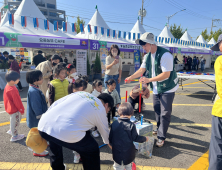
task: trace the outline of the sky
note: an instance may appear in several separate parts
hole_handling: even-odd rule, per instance
[[[144,8],[147,10],[147,14],[143,21],[144,29],[148,32],[152,32],[156,37],[160,34],[167,22],[166,16],[170,16],[179,11],[183,9],[187,10],[180,12],[173,16],[170,20],[169,25],[173,24],[180,25],[184,30],[187,29],[191,37],[195,40],[200,35],[203,30],[208,29],[208,33],[210,32],[212,23],[212,19],[222,19],[221,10],[222,12],[222,0],[144,0]],[[142,6],[142,0],[76,0],[57,0],[57,8],[66,11],[66,15],[73,16],[74,18],[68,16],[68,22],[75,22],[77,16],[84,18],[86,25],[89,22],[96,10],[95,8],[97,4],[97,6],[100,13],[103,18],[111,29],[125,31],[130,32],[138,18],[138,12]],[[214,31],[222,27],[222,21],[218,23],[215,22],[216,27],[213,28],[213,32]]]

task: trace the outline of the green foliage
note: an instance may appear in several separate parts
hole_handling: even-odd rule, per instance
[[[201,32],[201,34],[206,41],[209,39],[209,36],[207,32],[207,27],[205,30]],[[198,37],[197,36],[197,38],[198,38]]]
[[[178,26],[175,24],[170,26],[170,30],[172,34],[175,38],[180,39],[181,38],[185,31],[182,30],[184,29],[180,26]]]
[[[101,73],[101,63],[100,58],[98,53],[97,52],[96,56],[94,68],[94,72],[95,74],[100,73]]]
[[[5,61],[1,63],[0,64],[0,69],[4,69],[5,72],[8,68],[9,70],[9,65],[7,61],[5,63]]]
[[[78,15],[77,20],[75,23],[76,25],[77,35],[80,31],[80,24],[86,25],[85,24],[85,22],[82,18],[81,20],[79,16]]]
[[[210,41],[212,37],[216,40],[214,41],[217,41],[220,34],[222,34],[222,30],[220,27],[219,29],[213,32],[214,31],[210,32],[210,33],[209,35],[206,28],[204,31],[203,30],[201,34],[206,41],[209,42]]]
[[[91,71],[89,60],[88,55],[87,56],[87,75],[90,75]]]

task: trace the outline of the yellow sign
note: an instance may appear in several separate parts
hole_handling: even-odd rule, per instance
[[[29,56],[28,52],[24,52],[24,56],[27,57]]]

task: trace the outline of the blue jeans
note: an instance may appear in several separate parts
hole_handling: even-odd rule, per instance
[[[204,69],[205,64],[201,64],[201,70],[203,73]]]
[[[118,82],[119,74],[115,75],[109,75],[105,74],[104,81],[105,89],[107,89],[107,86],[105,82],[111,79],[114,79],[116,82],[116,89],[120,97],[120,84]]]

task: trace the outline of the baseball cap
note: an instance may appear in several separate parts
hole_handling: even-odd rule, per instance
[[[219,46],[219,44],[222,40],[222,34],[220,34],[220,36],[218,38],[217,44],[215,44],[212,48],[211,46],[211,50],[216,51],[220,51]]]
[[[38,52],[38,54],[42,54],[43,53],[40,49]]]
[[[34,152],[39,153],[37,154],[44,152],[42,151],[46,150],[47,146],[47,141],[40,136],[42,135],[40,135],[38,130],[36,126],[35,128],[31,128],[31,129],[28,134],[26,141],[26,145],[31,148]]]
[[[137,44],[141,45],[145,45],[145,43],[153,44],[157,44],[156,43],[154,39],[154,34],[150,33],[151,32],[147,32],[143,34],[142,35],[139,40],[138,38],[135,42]]]

